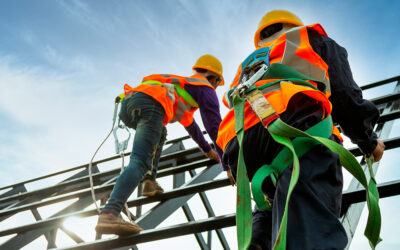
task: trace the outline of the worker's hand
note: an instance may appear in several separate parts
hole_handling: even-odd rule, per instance
[[[220,160],[218,155],[217,152],[212,149],[209,152],[205,153],[205,156],[211,159],[216,161],[216,162],[220,163]]]
[[[226,171],[228,177],[231,185],[234,186],[235,185],[235,181],[234,180],[230,169]]]
[[[380,140],[378,138],[377,143],[377,145],[373,152],[372,153],[372,154],[374,158],[374,162],[375,162],[379,161],[382,157],[385,147],[384,143]]]

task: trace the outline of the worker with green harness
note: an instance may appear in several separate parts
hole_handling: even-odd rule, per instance
[[[350,75],[346,56],[342,51],[319,55],[316,51],[325,51],[313,48],[313,39],[321,39],[325,41],[329,39],[320,24],[304,26],[300,19],[292,13],[285,11],[271,11],[264,16],[255,35],[255,43],[257,50],[243,61],[229,91],[225,94],[224,103],[231,109],[221,122],[217,143],[224,151],[223,162],[231,167],[237,186],[237,225],[239,249],[344,249],[347,243],[347,236],[339,219],[343,181],[341,165],[347,169],[368,190],[366,199],[368,204],[369,215],[365,233],[373,249],[380,240],[380,214],[378,202],[379,197],[374,176],[371,170],[369,181],[354,156],[341,146],[341,137],[338,129],[333,125],[333,121],[339,124],[344,132],[358,145],[365,154],[371,156],[367,161],[377,161],[382,157],[384,145],[372,130],[379,117],[379,112],[373,104],[363,99],[361,92]],[[251,192],[258,208],[255,215],[266,215],[262,220],[255,216],[253,231],[252,226],[251,196]],[[342,64],[334,64],[330,58],[333,54],[336,60],[342,59]]]

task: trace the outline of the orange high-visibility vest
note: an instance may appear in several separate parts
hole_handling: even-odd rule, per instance
[[[150,96],[161,104],[164,109],[165,113],[163,124],[171,123],[177,121],[186,127],[192,124],[193,120],[193,115],[197,108],[190,105],[183,97],[179,96],[173,84],[177,84],[184,89],[185,84],[206,86],[214,89],[214,87],[208,82],[206,78],[196,74],[190,77],[185,77],[168,74],[153,74],[143,78],[142,82],[149,81],[155,81],[163,83],[159,85],[141,84],[134,88],[125,83],[124,90],[126,95],[134,91],[141,92]]]
[[[280,63],[291,67],[304,75],[324,84],[326,88],[326,93],[304,86],[295,84],[288,81],[281,81],[280,87],[272,91],[266,91],[264,95],[270,104],[279,115],[285,111],[290,100],[295,94],[302,93],[316,100],[323,108],[325,116],[329,116],[332,110],[332,106],[328,99],[330,93],[330,89],[328,71],[328,66],[314,50],[309,42],[307,29],[312,29],[323,35],[328,36],[320,24],[313,24],[315,25],[296,27],[286,32],[277,39],[266,44],[261,48],[270,47],[269,56],[269,64]],[[235,123],[234,110],[229,105],[224,95],[223,102],[230,110],[220,124],[218,135],[217,144],[224,150],[229,141],[235,137]],[[257,124],[260,121],[251,109],[249,104],[246,101],[245,108],[245,112],[244,129],[246,130]],[[258,87],[280,79],[268,79],[266,80],[259,80],[254,84]],[[236,76],[230,88],[237,86],[241,72],[242,65],[240,65]],[[338,129],[334,126],[334,134],[341,138]],[[315,86],[318,84],[306,79],[302,79],[311,83]]]

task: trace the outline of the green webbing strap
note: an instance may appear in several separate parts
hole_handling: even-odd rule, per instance
[[[322,144],[339,155],[341,165],[347,169],[363,186],[367,190],[366,197],[369,213],[367,224],[364,234],[368,239],[371,247],[374,249],[380,241],[381,216],[378,202],[379,196],[373,171],[371,158],[368,159],[368,166],[371,178],[368,184],[364,171],[354,156],[347,150],[339,144],[326,138],[311,135],[288,125],[279,119],[269,125],[268,130],[272,137],[278,142],[286,146],[292,152],[294,165],[291,179],[289,184],[289,188],[284,213],[276,241],[274,245],[274,249],[285,249],[286,243],[287,210],[290,195],[298,179],[299,172],[298,159],[292,143],[289,138],[302,137],[313,139],[315,141]]]
[[[249,245],[251,241],[252,223],[252,219],[251,200],[249,182],[245,165],[244,160],[242,145],[244,133],[244,114],[245,100],[237,96],[233,100],[235,116],[235,130],[237,137],[239,145],[239,150],[237,170],[237,204],[236,219],[237,229],[238,249],[242,250],[246,250]]]
[[[280,176],[288,166],[292,164],[292,154],[290,150],[285,146],[278,154],[274,159],[270,165],[266,164],[259,168],[255,174],[252,179],[252,191],[254,200],[260,210],[271,210],[272,206],[269,202],[265,201],[264,195],[262,189],[262,184],[265,178],[269,176],[272,178],[275,178],[274,173]],[[322,137],[327,138],[332,134],[332,128],[333,124],[330,116],[320,122],[307,130],[305,131],[309,134]],[[297,157],[300,157],[310,150],[313,147],[318,144],[317,142],[308,138],[298,137],[294,139],[293,138],[292,142],[296,151]]]
[[[263,76],[261,80],[270,79],[290,79],[288,78],[295,79],[299,79],[310,80],[314,82],[319,83],[319,85],[324,86],[324,89],[319,90],[325,93],[326,91],[326,84],[315,79],[300,73],[300,72],[289,66],[284,64],[276,63],[272,63],[269,68],[268,70]]]
[[[312,84],[306,81],[300,79],[294,78],[284,78],[282,79],[271,82],[267,84],[265,84],[259,87],[257,87],[259,91],[260,90],[261,91],[273,85],[281,83],[283,81],[289,81],[294,83],[297,85],[301,85],[312,88],[312,89],[317,90],[319,89]]]
[[[277,80],[263,85],[259,87],[256,88],[261,91],[265,89],[274,85],[279,84],[283,81],[289,81],[295,83],[295,84],[304,86],[309,87],[315,90],[317,90],[319,89],[312,84],[308,82],[301,79],[295,78],[286,78],[278,80]],[[225,93],[225,97],[228,103],[229,107],[233,107],[233,102],[231,98],[231,94],[234,92],[235,88],[235,87],[229,90]],[[253,90],[255,88],[250,88],[250,89],[245,92],[249,92]]]
[[[286,249],[286,236],[287,220],[287,216],[288,206],[291,194],[294,188],[297,183],[299,176],[299,160],[297,156],[293,145],[290,138],[281,136],[271,133],[272,138],[277,142],[287,147],[291,151],[293,159],[293,167],[292,174],[289,185],[288,190],[285,206],[284,212],[281,223],[276,240],[275,241],[273,249]]]
[[[178,95],[184,99],[190,106],[194,107],[198,107],[198,104],[194,98],[184,89],[177,83],[172,83]],[[163,85],[163,83],[158,81],[150,80],[151,81],[146,81],[142,82],[142,84],[159,85]]]

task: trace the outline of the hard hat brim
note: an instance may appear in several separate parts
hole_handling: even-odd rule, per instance
[[[195,65],[195,66],[192,67],[192,70],[195,70],[197,68],[204,69],[212,72],[218,75],[222,79],[219,85],[217,86],[223,86],[225,82],[223,77],[220,73],[216,71],[211,68],[203,66],[200,67]]]

